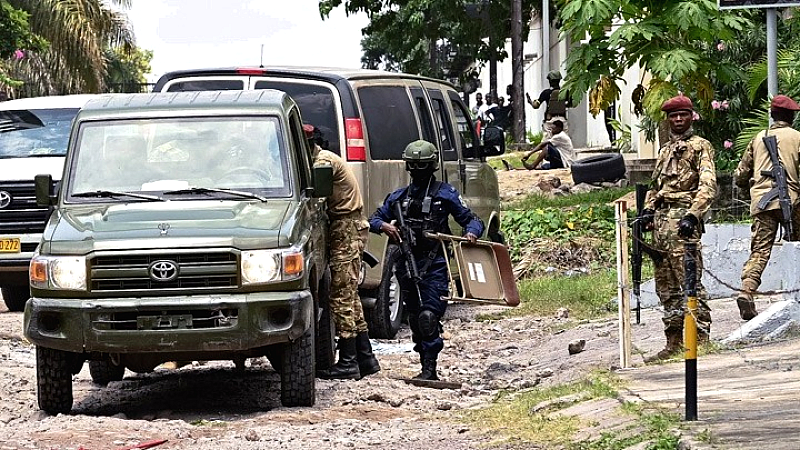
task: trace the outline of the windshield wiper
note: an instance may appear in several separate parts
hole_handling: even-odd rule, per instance
[[[167,191],[163,192],[164,195],[200,194],[221,193],[234,195],[239,197],[257,199],[263,202],[269,201],[266,197],[250,192],[219,188],[207,188],[195,187],[186,189]]]
[[[151,195],[123,192],[104,190],[98,190],[96,191],[89,191],[72,194],[72,197],[101,197],[108,198],[125,196],[150,201],[167,201],[160,197]]]

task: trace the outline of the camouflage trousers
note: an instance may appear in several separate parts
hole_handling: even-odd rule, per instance
[[[360,218],[346,218],[332,219],[330,223],[329,240],[329,262],[331,273],[331,283],[330,306],[337,333],[340,338],[355,338],[358,333],[368,331],[358,291],[358,284],[361,267],[362,255],[365,245],[368,224],[364,219]]]
[[[756,290],[761,283],[761,276],[767,265],[771,255],[772,248],[774,244],[782,218],[781,209],[775,209],[761,212],[754,215],[751,227],[751,237],[750,256],[743,268],[741,276],[743,286],[747,286],[751,290]],[[795,241],[800,237],[800,205],[796,205],[793,210],[792,220],[794,233],[790,240]]]
[[[685,240],[678,236],[678,223],[687,212],[686,208],[657,209],[654,220],[653,241],[655,247],[664,252],[664,259],[655,266],[655,277],[656,292],[664,311],[662,320],[666,331],[683,330],[685,310],[685,298],[684,294],[685,282]],[[710,309],[705,301],[708,297],[707,292],[701,282],[703,267],[702,255],[700,247],[701,229],[696,229],[689,241],[697,242],[698,246],[695,257],[697,270],[696,286],[698,302],[698,309],[696,319],[699,331],[704,329],[706,333],[710,330],[711,320]]]

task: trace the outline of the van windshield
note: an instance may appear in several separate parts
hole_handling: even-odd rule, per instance
[[[285,197],[291,194],[287,153],[282,137],[284,132],[277,117],[252,117],[233,116],[208,118],[152,118],[145,120],[125,120],[86,122],[79,129],[67,195],[80,194],[81,201],[102,201],[100,197],[82,194],[100,191],[127,192],[149,192],[158,195],[168,191],[174,200],[176,194],[192,199],[243,197],[228,193],[224,190],[256,193],[260,197]]]
[[[22,158],[42,156],[65,156],[72,122],[78,112],[78,108],[72,109],[54,109],[10,110],[0,111],[0,158]]]

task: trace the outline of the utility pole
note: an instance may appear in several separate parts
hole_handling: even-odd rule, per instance
[[[522,9],[521,0],[512,0],[511,32],[512,56],[512,81],[513,91],[511,94],[512,109],[511,113],[513,118],[512,128],[514,141],[518,143],[524,142],[525,138],[524,95],[524,86],[523,79],[524,75],[523,60],[522,21]]]

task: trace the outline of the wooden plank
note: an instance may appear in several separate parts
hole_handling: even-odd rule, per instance
[[[631,326],[630,317],[631,313],[630,306],[629,271],[628,236],[627,221],[627,203],[623,200],[618,200],[615,205],[617,276],[617,290],[619,302],[618,314],[619,330],[620,365],[622,369],[630,367],[631,361]]]

